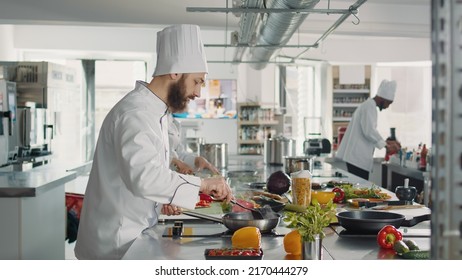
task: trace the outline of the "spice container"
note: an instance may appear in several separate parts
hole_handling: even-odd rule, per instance
[[[293,203],[300,206],[307,207],[311,204],[312,175],[309,170],[302,170],[291,173],[292,185],[291,184],[292,191],[292,195]]]

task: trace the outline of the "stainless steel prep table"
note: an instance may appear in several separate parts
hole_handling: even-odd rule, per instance
[[[143,232],[133,243],[123,258],[127,259],[178,260],[183,259],[204,260],[204,249],[230,247],[231,242],[229,237],[186,237],[179,239],[161,236],[165,233],[166,228],[173,226],[173,222],[165,224],[159,224]],[[388,258],[392,256],[383,253],[376,242],[375,235],[371,236],[350,237],[340,236],[342,228],[338,226],[333,226],[326,229],[327,234],[323,241],[323,259],[373,259]],[[332,167],[324,162],[321,169],[314,171],[313,182],[321,183],[331,180],[344,180],[355,184],[359,183],[363,186],[371,186],[372,183],[341,170]],[[283,248],[283,236],[275,237],[262,237],[262,247],[265,260],[277,259],[282,260],[287,257]],[[429,249],[430,245],[430,221],[419,224],[409,229],[410,234],[416,234],[409,237],[415,240],[422,249]],[[429,208],[420,208],[395,211],[410,217],[430,212]],[[227,230],[222,224],[201,223],[199,227],[213,227],[218,232],[223,232]],[[269,167],[272,171],[260,170],[269,168],[256,163],[257,169],[265,176],[274,171],[275,167]],[[292,230],[285,227],[282,221],[276,229],[277,233],[282,235]],[[344,177],[340,178],[331,176],[337,172],[341,172]],[[185,219],[185,227],[190,226],[194,227],[194,223],[189,225]],[[401,231],[407,231],[405,227],[401,227]],[[250,167],[247,161],[246,168]],[[177,218],[171,217],[172,221]]]

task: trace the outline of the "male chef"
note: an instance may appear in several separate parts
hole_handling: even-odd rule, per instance
[[[389,140],[385,141],[381,136],[377,130],[377,108],[381,111],[388,108],[393,102],[396,90],[396,81],[383,80],[380,85],[377,93],[374,98],[370,98],[361,104],[355,111],[339,146],[336,156],[346,162],[348,172],[358,176],[367,180],[369,179],[369,174],[373,167],[373,154],[375,148],[381,149],[385,147],[390,154],[396,152],[401,148],[398,142]]]
[[[107,115],[101,128],[94,156],[92,168],[86,190],[75,250],[75,254],[78,259],[120,259],[143,230],[156,224],[160,213],[169,214],[180,214],[180,208],[194,209],[200,191],[216,198],[228,202],[233,198],[230,188],[222,177],[202,179],[191,175],[180,174],[169,169],[169,148],[167,115],[171,112],[183,111],[190,100],[200,96],[201,87],[204,82],[207,71],[207,64],[199,27],[194,25],[177,25],[168,27],[157,33],[157,63],[152,80],[148,83],[137,81],[134,89],[118,102]]]

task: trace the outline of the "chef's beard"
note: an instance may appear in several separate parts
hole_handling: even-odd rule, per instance
[[[171,85],[169,91],[167,98],[168,104],[169,107],[171,112],[184,112],[186,109],[188,104],[188,100],[186,96],[185,75],[183,75],[178,82]]]
[[[381,112],[384,108],[384,101],[380,101],[382,102],[379,102],[378,107]]]

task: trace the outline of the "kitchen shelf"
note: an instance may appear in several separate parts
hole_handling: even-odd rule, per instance
[[[333,121],[336,122],[349,122],[351,119],[351,117],[333,117]]]
[[[238,140],[238,143],[241,144],[263,144],[264,142],[264,140]]]
[[[361,103],[333,103],[333,107],[339,107],[350,108],[354,108],[358,107]]]
[[[243,155],[262,155],[264,144],[266,139],[271,138],[271,135],[275,135],[276,131],[276,126],[280,123],[275,119],[273,107],[266,107],[262,104],[258,103],[238,103],[237,107],[238,121],[237,123],[238,129],[237,141],[238,145],[238,154]]]
[[[365,93],[369,94],[370,90],[368,89],[356,89],[350,88],[352,89],[334,89],[333,92],[334,93]]]
[[[334,150],[337,146],[338,132],[338,128],[348,126],[353,114],[357,107],[358,107],[370,97],[371,73],[371,65],[364,65],[364,83],[358,84],[340,84],[340,66],[334,65],[332,68],[332,81],[333,85],[332,96],[332,120],[333,136]]]
[[[245,126],[265,125],[276,125],[279,123],[276,121],[238,121],[238,125]]]

